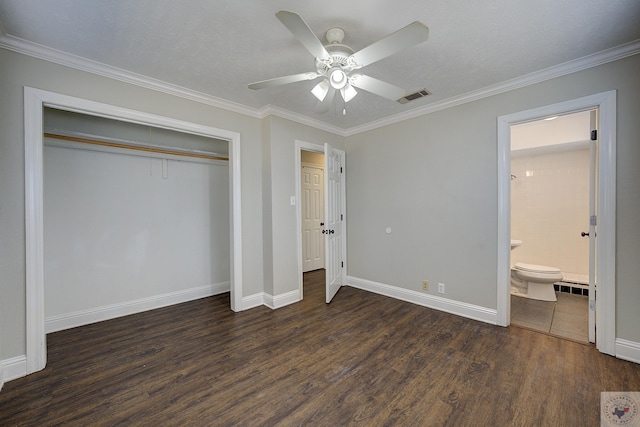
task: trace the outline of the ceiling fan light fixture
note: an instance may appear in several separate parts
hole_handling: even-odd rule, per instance
[[[348,102],[354,98],[357,94],[357,92],[353,86],[349,84],[348,83],[345,87],[340,90],[340,91],[345,103]]]
[[[322,80],[322,81],[315,86],[314,87],[311,91],[314,96],[321,102],[324,100],[328,92],[330,87],[329,82],[325,79]]]
[[[338,67],[334,67],[328,72],[329,79],[331,86],[335,89],[343,89],[348,82],[346,73],[342,69]]]
[[[281,22],[315,59],[315,72],[303,73],[273,78],[249,84],[249,89],[260,89],[308,80],[323,78],[311,91],[325,108],[332,103],[336,91],[340,91],[343,101],[343,114],[347,114],[344,105],[357,95],[356,88],[390,100],[405,103],[413,99],[416,94],[407,95],[404,89],[369,76],[352,73],[355,71],[427,40],[429,29],[421,22],[415,21],[410,24],[356,52],[349,46],[342,44],[345,35],[344,30],[338,27],[331,28],[326,32],[327,46],[322,43],[301,16],[293,12],[281,10],[275,14]],[[418,97],[430,94],[425,89],[417,93]]]

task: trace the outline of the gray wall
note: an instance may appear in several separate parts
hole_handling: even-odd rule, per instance
[[[617,216],[617,337],[640,343],[639,317],[640,237],[640,168],[640,121],[636,120],[640,110],[640,78],[640,55],[549,81],[345,138],[311,128],[276,117],[261,120],[6,51],[0,49],[0,91],[3,95],[0,115],[0,361],[25,354],[25,252],[23,89],[24,85],[241,133],[242,181],[243,297],[261,293],[277,295],[296,289],[296,237],[295,208],[290,206],[289,197],[295,194],[295,139],[321,144],[327,142],[347,150],[347,195],[349,275],[419,291],[422,279],[447,283],[447,298],[495,309],[496,305],[497,162],[496,120],[498,116],[614,89],[618,89]],[[393,231],[388,236],[384,231],[388,225]]]
[[[617,90],[617,166],[616,261],[617,277],[616,300],[616,337],[640,343],[640,262],[640,167],[640,96],[640,54],[615,62],[356,135],[347,138],[348,255],[349,275],[418,291],[423,279],[447,284],[445,297],[489,308],[496,308],[497,218],[497,117],[512,113],[611,90]],[[388,225],[394,230],[388,235],[383,232]]]
[[[2,69],[0,76],[0,91],[2,98],[0,105],[0,320],[2,342],[0,346],[0,361],[25,354],[26,349],[25,336],[25,237],[23,87],[28,86],[195,123],[216,127],[241,133],[242,186],[243,296],[262,292],[263,288],[261,160],[261,128],[260,120],[195,102],[72,69],[1,49],[0,62]]]
[[[263,198],[267,201],[263,210],[271,212],[265,215],[264,229],[269,231],[265,233],[264,240],[265,259],[273,260],[265,263],[265,282],[270,284],[270,288],[265,285],[265,292],[275,295],[298,290],[297,263],[297,236],[299,232],[296,220],[296,207],[290,205],[290,197],[296,195],[295,168],[295,159],[300,154],[295,151],[295,140],[322,145],[329,143],[335,148],[344,149],[344,138],[334,134],[315,129],[279,117],[271,116],[265,119],[267,123],[263,148],[264,152],[268,154],[269,161],[264,164],[266,174]]]

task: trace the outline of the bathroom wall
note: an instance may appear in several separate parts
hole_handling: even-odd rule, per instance
[[[560,151],[545,154],[512,156],[511,163],[511,173],[517,177],[511,181],[511,238],[524,241],[522,245],[511,252],[511,263],[522,262],[558,267],[573,280],[580,279],[572,275],[588,275],[589,263],[588,238],[580,236],[581,231],[589,231],[589,150],[585,148],[580,150]]]

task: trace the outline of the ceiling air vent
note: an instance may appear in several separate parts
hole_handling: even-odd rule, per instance
[[[432,94],[427,89],[423,89],[419,91],[405,96],[397,100],[400,104],[405,104],[409,102]]]

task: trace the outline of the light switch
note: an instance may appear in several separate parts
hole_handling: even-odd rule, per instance
[[[290,204],[291,206],[295,206],[296,204],[296,198],[295,196],[291,196],[290,200]]]

